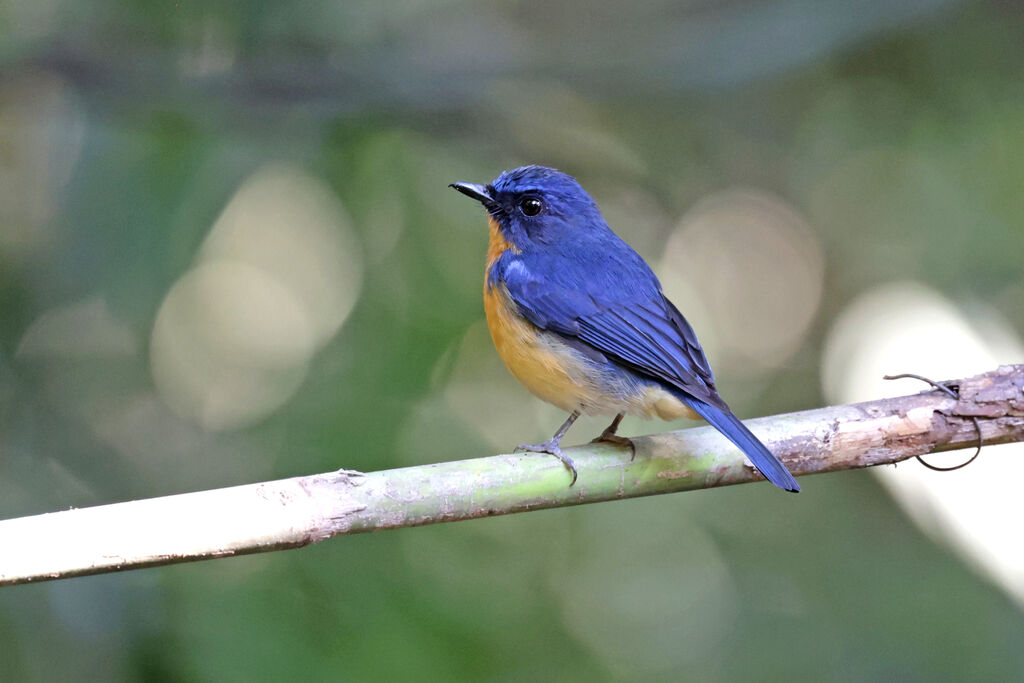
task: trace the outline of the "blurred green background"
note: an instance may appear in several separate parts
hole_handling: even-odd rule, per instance
[[[532,398],[507,374],[490,345],[480,304],[486,227],[479,207],[445,187],[452,181],[486,182],[511,166],[538,162],[570,172],[595,196],[613,227],[655,265],[666,289],[699,331],[730,404],[745,418],[917,390],[917,385],[880,386],[883,372],[926,372],[945,379],[1024,359],[1024,12],[1013,2],[748,0],[642,4],[506,2],[164,3],[2,0],[0,21],[0,519],[345,468],[371,470],[487,455],[548,436],[565,416]],[[338,539],[302,550],[0,589],[0,680],[597,680],[1018,680],[1024,677],[1024,569],[1009,449],[983,455],[997,469],[922,476],[914,463],[882,478],[854,471],[805,479],[800,497],[755,485]],[[573,429],[568,442],[587,440],[605,425],[595,418]],[[622,434],[687,427],[627,420]]]

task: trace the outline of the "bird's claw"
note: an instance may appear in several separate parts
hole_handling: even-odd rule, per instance
[[[557,442],[550,440],[540,444],[529,444],[525,443],[521,444],[514,449],[514,452],[525,452],[544,453],[553,455],[561,461],[571,474],[571,478],[570,487],[575,484],[578,475],[576,467],[572,458],[565,454],[559,446]]]
[[[629,438],[618,435],[607,429],[602,434],[592,440],[591,443],[608,443],[629,449],[631,454],[631,460],[634,460],[636,455],[636,447],[632,440]]]

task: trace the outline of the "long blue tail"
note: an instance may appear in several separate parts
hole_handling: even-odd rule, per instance
[[[685,401],[690,407],[731,441],[748,456],[758,470],[775,486],[791,492],[800,492],[800,487],[793,476],[778,458],[767,449],[731,411],[721,409],[698,400],[691,399]]]

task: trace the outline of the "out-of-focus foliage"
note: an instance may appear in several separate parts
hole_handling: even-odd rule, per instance
[[[153,3],[5,0],[0,18],[0,518],[331,470],[370,470],[484,455],[548,435],[565,416],[529,397],[502,369],[481,320],[484,218],[479,208],[445,187],[454,180],[485,182],[511,166],[542,162],[575,174],[598,200],[612,226],[656,266],[666,289],[701,334],[726,396],[740,415],[770,414],[858,398],[867,372],[969,372],[1019,360],[1024,311],[1024,19],[1011,3],[954,1],[601,3]],[[998,563],[1020,540],[1013,530],[957,555],[945,546],[940,506],[913,509],[931,535],[921,532],[874,477],[847,473],[809,478],[798,498],[761,485],[346,538],[309,549],[0,590],[0,680],[1012,680],[1024,676],[1023,569]],[[604,425],[595,419],[576,426],[568,440],[585,440]],[[666,428],[627,419],[623,434]]]

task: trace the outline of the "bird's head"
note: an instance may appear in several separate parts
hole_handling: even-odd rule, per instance
[[[462,193],[481,202],[501,229],[503,237],[524,252],[537,245],[566,244],[611,233],[595,202],[572,176],[551,168],[536,165],[522,167],[502,173],[498,178],[486,185],[459,182],[449,185]]]

